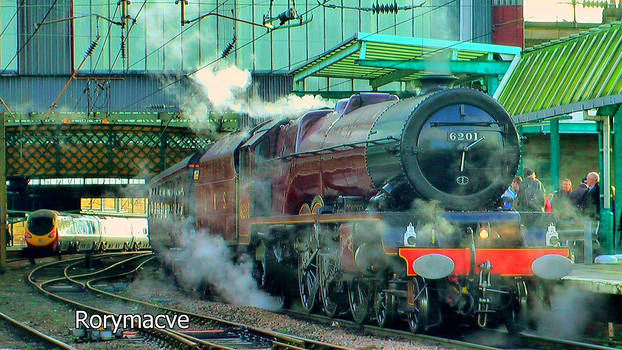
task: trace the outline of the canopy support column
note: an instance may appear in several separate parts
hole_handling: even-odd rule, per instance
[[[560,145],[559,124],[559,120],[557,118],[549,120],[550,128],[550,170],[551,192],[559,191],[559,186],[560,180],[559,176],[560,170]]]
[[[602,202],[600,217],[599,241],[600,241],[602,254],[613,254],[614,250],[613,239],[613,214],[611,211],[611,149],[611,118],[607,116],[598,124],[601,124],[601,129],[599,135],[599,144],[601,152],[599,159],[599,170],[601,177],[600,186]]]
[[[614,146],[615,179],[614,183],[617,191],[622,191],[622,105],[620,105],[613,117],[615,141]],[[619,226],[615,231],[614,238],[615,236],[614,245],[617,253],[621,253],[622,249],[620,239],[621,231]],[[619,224],[622,213],[622,201],[618,200],[618,204],[616,205],[614,217]],[[617,198],[622,198],[619,194]],[[615,227],[619,225],[614,225]]]
[[[486,78],[487,88],[488,94],[489,96],[493,96],[499,85],[499,80],[497,75],[488,75]]]
[[[519,162],[517,170],[517,175],[521,175],[522,177],[523,171],[524,148],[523,139],[523,127],[519,125],[518,127],[517,125],[517,130],[519,138]]]

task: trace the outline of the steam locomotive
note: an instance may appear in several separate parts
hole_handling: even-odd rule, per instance
[[[260,286],[275,294],[294,289],[308,313],[320,308],[330,317],[347,312],[359,323],[375,320],[382,328],[402,319],[413,332],[423,331],[457,315],[483,326],[505,323],[511,331],[519,329],[531,301],[529,292],[540,278],[556,280],[567,274],[571,267],[568,250],[556,247],[553,234],[535,243],[526,239],[519,212],[495,210],[498,200],[516,172],[519,159],[517,131],[507,112],[495,100],[475,90],[443,88],[422,79],[423,92],[415,97],[403,99],[384,93],[361,93],[337,102],[334,109],[313,110],[293,120],[283,119],[263,123],[256,128],[224,136],[203,153],[190,157],[151,180],[149,225],[152,245],[161,249],[177,245],[181,232],[189,227],[199,234],[220,234],[240,256],[245,255],[254,261],[254,274]]]

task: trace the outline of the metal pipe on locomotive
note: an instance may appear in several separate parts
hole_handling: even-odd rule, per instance
[[[465,316],[482,327],[502,321],[515,331],[530,299],[528,290],[537,278],[558,279],[568,273],[571,265],[567,249],[549,246],[544,240],[534,247],[528,245],[518,212],[495,210],[495,205],[517,170],[519,160],[517,131],[507,112],[492,98],[471,89],[426,88],[419,96],[401,100],[390,94],[362,93],[338,102],[334,109],[313,110],[296,119],[273,120],[253,129],[223,137],[204,153],[185,160],[151,182],[150,223],[151,240],[174,245],[183,228],[166,222],[190,222],[193,230],[221,235],[238,253],[250,256],[255,262],[254,273],[260,285],[273,294],[296,288],[304,308],[310,312],[320,306],[331,317],[348,309],[358,323],[374,319],[382,327],[402,318],[413,331],[424,331],[451,314]]]

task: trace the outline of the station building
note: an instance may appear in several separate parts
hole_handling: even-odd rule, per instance
[[[14,185],[15,205],[27,210],[41,205],[41,197],[26,195],[29,184],[100,186],[88,193],[88,199],[108,193],[123,198],[117,187],[135,185],[138,189],[148,178],[209,143],[212,135],[196,135],[183,115],[197,88],[190,75],[200,69],[234,65],[251,73],[252,81],[248,97],[271,101],[293,92],[300,94],[311,93],[334,99],[348,96],[355,92],[372,90],[398,92],[414,89],[411,82],[416,74],[407,69],[388,73],[374,81],[365,77],[367,70],[347,61],[348,74],[335,74],[330,67],[347,56],[341,49],[355,49],[345,44],[353,40],[359,42],[357,54],[361,55],[363,43],[373,38],[379,43],[377,55],[390,46],[390,55],[419,48],[423,55],[443,51],[450,60],[473,60],[473,65],[457,62],[456,67],[475,67],[481,59],[507,68],[519,59],[520,48],[545,41],[542,37],[530,37],[529,26],[524,27],[522,0],[404,0],[395,2],[401,9],[378,9],[370,2],[358,0],[273,0],[172,1],[16,0],[0,5],[0,91],[7,124],[7,175]],[[565,168],[564,145],[584,145],[585,153],[572,153],[573,157],[585,157],[584,165],[592,169],[602,163],[596,154],[602,132],[597,123],[577,116],[561,122],[556,133],[561,133],[561,173],[552,170],[556,164],[546,164],[549,121],[531,120],[520,130],[527,141],[523,148],[524,164],[535,168],[552,190],[558,186],[559,176],[578,178],[581,169]],[[459,85],[479,87],[493,96],[504,76],[504,71],[461,78]],[[218,114],[206,109],[207,120],[217,132],[230,131],[240,126],[237,116]],[[80,206],[77,192],[69,205]],[[610,19],[615,19],[616,11],[605,9]],[[567,33],[557,27],[558,39]],[[495,52],[493,44],[505,47]]]
[[[100,195],[127,196],[118,187],[140,186],[150,177],[210,142],[213,136],[208,133],[198,136],[188,129],[189,123],[183,116],[194,96],[196,84],[189,76],[200,69],[234,65],[251,73],[252,81],[247,97],[273,101],[292,92],[294,85],[292,71],[360,33],[469,43],[522,45],[521,0],[398,0],[399,9],[374,9],[371,2],[356,0],[323,1],[309,0],[192,0],[188,1],[16,0],[3,2],[0,8],[0,92],[7,129],[7,175],[10,181],[9,208],[27,210],[56,204],[67,210],[79,206],[78,192],[71,196],[66,208],[37,195],[44,187],[64,193],[78,186],[91,189],[85,195],[90,198]],[[349,97],[353,92],[373,90],[368,80],[310,76],[304,80],[297,94],[308,92],[330,98]],[[215,113],[206,108],[203,126],[210,131],[227,132],[249,123],[230,114]],[[407,89],[407,82],[394,82],[380,86],[377,90],[398,92]],[[295,11],[294,19],[280,21],[287,12]],[[79,145],[69,150],[66,144]]]

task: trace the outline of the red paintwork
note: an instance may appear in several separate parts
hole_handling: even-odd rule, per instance
[[[562,248],[554,248],[540,249],[537,248],[533,249],[476,249],[476,269],[475,273],[479,273],[479,269],[477,265],[489,260],[493,268],[491,272],[494,274],[506,276],[533,276],[533,272],[531,266],[534,260],[545,255],[552,254],[567,257],[569,253],[568,249]],[[406,262],[408,276],[414,276],[413,263],[419,257],[430,254],[439,254],[444,255],[452,259],[454,263],[454,269],[453,274],[458,275],[464,275],[469,273],[470,265],[470,248],[455,249],[437,248],[399,248],[399,254]]]
[[[371,196],[378,191],[373,187],[365,165],[364,147],[354,148],[347,148],[339,149],[333,152],[300,157],[293,160],[285,181],[285,192],[273,191],[273,201],[283,201],[277,204],[273,208],[282,208],[281,214],[295,214],[305,202],[310,204],[315,196],[320,195],[326,200],[330,201],[340,195]],[[347,143],[353,143],[366,141],[370,130],[379,113],[395,101],[388,101],[362,107],[344,115],[337,113],[331,113],[322,118],[310,122],[300,127],[297,122],[290,125],[298,129],[297,143],[295,148],[297,152],[304,152],[322,149]]]
[[[492,12],[492,19],[493,23],[492,42],[495,44],[516,46],[524,48],[524,29],[523,6],[493,5]]]
[[[234,134],[223,138],[214,144],[201,158],[199,162],[200,173],[199,180],[195,185],[195,224],[199,232],[203,230],[213,234],[222,235],[225,240],[230,241],[237,240],[237,222],[236,218],[237,196],[236,182],[237,174],[234,164],[234,156],[233,152],[244,138],[243,134]]]

